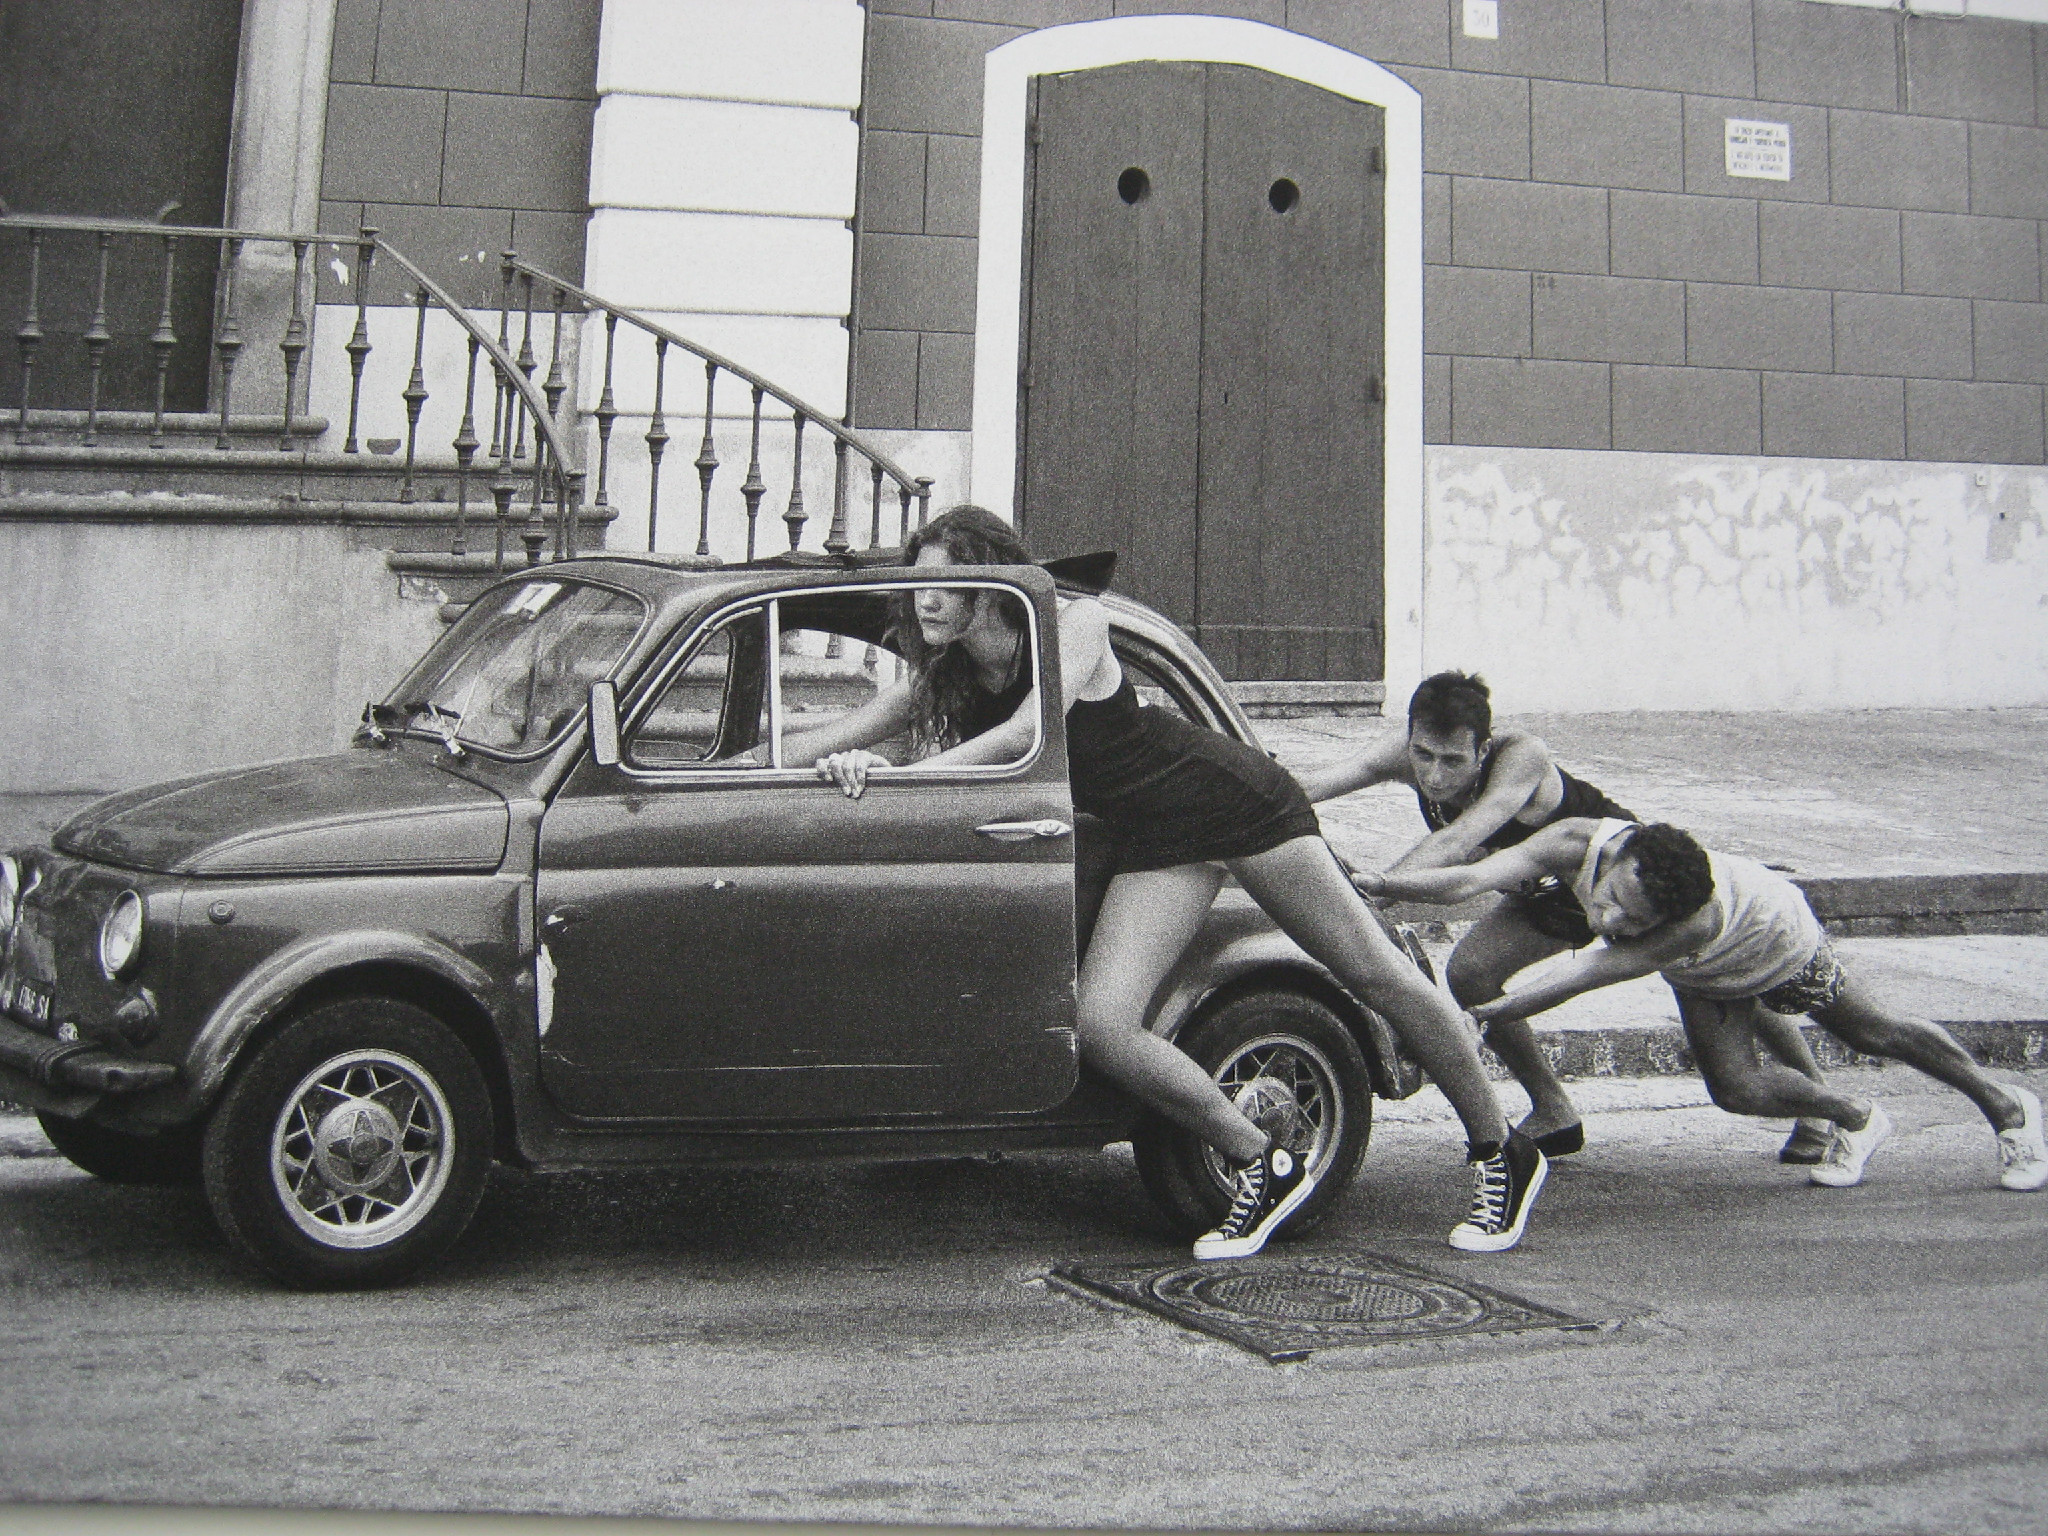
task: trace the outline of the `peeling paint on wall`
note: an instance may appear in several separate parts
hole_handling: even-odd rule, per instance
[[[1434,446],[1427,453],[1424,669],[1479,669],[1516,711],[2022,705],[2048,703],[2048,472],[2037,468]]]

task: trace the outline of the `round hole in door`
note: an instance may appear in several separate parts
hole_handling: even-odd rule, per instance
[[[1136,205],[1148,197],[1151,189],[1150,178],[1142,168],[1130,167],[1123,171],[1117,181],[1118,194],[1127,205]]]
[[[1269,189],[1267,200],[1274,211],[1283,214],[1288,212],[1298,203],[1300,196],[1300,189],[1294,181],[1284,177],[1274,181]]]

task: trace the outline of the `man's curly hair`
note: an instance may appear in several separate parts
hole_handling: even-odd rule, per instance
[[[1713,896],[1713,881],[1707,853],[1688,832],[1669,824],[1656,823],[1639,827],[1623,845],[1622,853],[1636,862],[1638,884],[1666,922],[1681,920],[1700,910]]]

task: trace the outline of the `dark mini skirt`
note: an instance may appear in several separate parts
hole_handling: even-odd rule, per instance
[[[1118,872],[1139,872],[1256,855],[1300,837],[1321,835],[1316,814],[1291,774],[1258,749],[1192,723],[1174,712],[1140,704],[1128,680],[1107,700],[1077,703],[1068,711],[1070,766],[1076,809],[1097,816],[1115,847]]]

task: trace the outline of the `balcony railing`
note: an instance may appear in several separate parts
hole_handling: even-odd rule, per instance
[[[866,548],[882,547],[889,513],[894,513],[896,543],[914,526],[922,526],[929,516],[933,479],[913,476],[852,429],[753,371],[641,314],[610,302],[507,252],[503,269],[506,292],[500,311],[511,307],[510,288],[515,272],[523,291],[524,336],[531,340],[536,286],[551,294],[556,344],[550,376],[550,400],[559,396],[561,318],[566,304],[604,319],[602,386],[592,415],[598,437],[594,506],[611,506],[612,430],[621,413],[613,385],[620,323],[641,334],[652,353],[652,398],[644,440],[648,455],[647,548],[657,548],[662,510],[661,471],[670,436],[667,412],[670,349],[688,354],[703,365],[702,432],[694,465],[697,475],[695,555],[710,558],[717,477],[722,466],[718,445],[718,384],[728,374],[752,396],[746,420],[747,470],[735,489],[739,504],[731,509],[744,517],[744,557],[751,561],[759,552],[761,507],[770,490],[762,464],[764,406],[771,400],[787,412],[792,430],[786,499],[780,497],[789,551],[799,551],[810,516],[804,493],[805,430],[814,425],[828,435],[834,458],[830,517],[821,547],[829,554],[845,554],[853,548],[852,500],[856,475],[867,480]],[[522,342],[521,362],[530,358],[530,344]],[[894,505],[885,502],[885,481]]]
[[[36,451],[54,433],[77,433],[80,446],[96,446],[103,430],[148,431],[149,446],[162,452],[197,420],[180,396],[202,376],[215,449],[228,453],[265,417],[278,426],[277,451],[299,457],[306,447],[315,253],[328,246],[353,298],[346,427],[338,464],[364,453],[365,370],[375,348],[371,332],[394,324],[390,304],[372,305],[372,287],[394,273],[407,315],[412,366],[403,387],[375,413],[389,421],[401,403],[405,422],[398,502],[415,503],[422,448],[455,420],[448,388],[430,416],[428,375],[446,376],[445,357],[428,358],[428,313],[437,309],[459,326],[466,354],[460,418],[447,442],[456,462],[452,555],[471,561],[473,485],[488,485],[492,569],[503,569],[515,537],[529,564],[576,555],[584,541],[584,470],[562,408],[582,338],[573,326],[584,316],[603,316],[602,389],[588,415],[596,424],[594,518],[613,517],[614,364],[621,322],[652,348],[652,397],[647,429],[647,548],[657,548],[665,511],[660,478],[667,444],[670,352],[686,354],[703,367],[702,431],[697,454],[694,558],[712,562],[714,515],[745,519],[719,531],[718,546],[756,556],[763,503],[774,490],[790,551],[799,550],[811,520],[805,497],[806,430],[825,433],[834,459],[824,552],[845,555],[863,532],[868,549],[899,539],[929,515],[933,481],[911,474],[842,423],[732,359],[504,252],[495,332],[371,227],[343,236],[13,213],[0,206],[0,250],[25,299],[14,337],[18,375],[14,410],[0,412],[18,450]],[[272,369],[260,401],[243,385],[255,321],[245,305],[245,272],[254,263],[280,279],[289,252],[288,300],[271,302],[283,379]],[[197,311],[190,290],[194,246],[216,262],[209,336],[179,335],[177,316]],[[748,469],[737,486],[720,481],[719,434],[745,421]],[[727,376],[752,397],[745,418],[717,417],[718,386]],[[778,438],[788,422],[788,461],[764,467],[764,410]],[[536,317],[547,333],[548,369],[537,382]],[[865,530],[855,529],[855,477],[866,479]],[[113,405],[103,399],[110,364],[125,370]],[[74,348],[56,378],[43,367],[65,342]],[[372,450],[396,449],[396,443],[370,437]],[[110,327],[110,301],[125,313]]]

